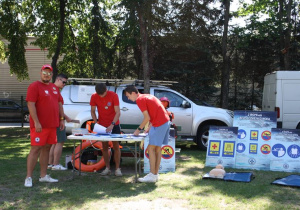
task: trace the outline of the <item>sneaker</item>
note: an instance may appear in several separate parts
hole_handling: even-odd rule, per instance
[[[122,173],[120,168],[119,168],[115,170],[115,176],[122,176]]]
[[[25,182],[24,186],[27,187],[32,187],[32,178],[31,177],[27,177],[25,180]]]
[[[160,180],[159,179],[159,174],[157,174],[156,177],[156,181]]]
[[[99,174],[103,176],[110,175],[111,174],[111,170],[109,168],[105,168],[105,170],[104,170]]]
[[[42,178],[40,176],[39,181],[42,182],[47,182],[51,183],[58,182],[58,179],[54,179],[49,176],[51,175],[46,175],[46,176]]]
[[[51,169],[54,165],[50,164],[49,163],[47,169]]]
[[[55,164],[52,168],[52,170],[66,170],[68,169],[64,167],[60,164],[56,165]]]
[[[138,181],[141,182],[146,182],[155,183],[157,180],[157,175],[155,175],[151,173],[147,174],[145,177],[141,178],[138,178]]]

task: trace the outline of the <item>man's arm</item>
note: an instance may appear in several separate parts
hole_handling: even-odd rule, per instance
[[[142,122],[139,127],[139,128],[143,129],[145,126],[150,120],[150,116],[147,110],[146,109],[143,113],[144,118]],[[135,136],[139,135],[140,131],[141,130],[136,129],[134,133],[134,135],[137,135]]]
[[[68,123],[70,122],[77,123],[81,123],[79,122],[81,121],[72,119],[64,113],[64,117],[65,119]]]
[[[35,102],[28,101],[27,105],[29,110],[30,115],[34,122],[35,127],[35,131],[37,132],[41,132],[42,130],[42,128],[37,115],[35,104]]]
[[[59,107],[59,111],[60,123],[59,124],[60,130],[63,130],[65,126],[64,117],[64,113],[63,106],[61,102],[58,102]]]
[[[97,123],[96,110],[96,106],[91,106],[91,116],[94,122]]]
[[[114,118],[112,122],[116,123],[119,119],[120,117],[120,107],[118,106],[114,106],[115,114]],[[114,125],[110,124],[111,125],[107,127],[106,131],[107,133],[111,131],[113,129]]]

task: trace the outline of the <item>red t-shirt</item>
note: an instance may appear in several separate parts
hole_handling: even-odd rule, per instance
[[[143,112],[147,110],[150,116],[150,120],[151,124],[155,127],[158,127],[164,124],[170,120],[169,116],[161,102],[155,96],[148,94],[139,94],[138,99],[137,97],[136,103],[141,111]]]
[[[39,81],[36,81],[29,85],[27,92],[26,102],[35,102],[36,112],[37,112],[37,116],[42,127],[43,128],[49,128],[58,127],[59,125],[59,107],[58,102],[62,102],[62,98],[58,87],[53,84],[54,83],[45,84]],[[33,128],[35,127],[33,119],[32,119],[30,115],[30,127]]]
[[[95,93],[91,96],[90,103],[91,106],[96,106],[98,111],[98,123],[101,125],[105,127],[108,127],[112,123],[116,113],[115,112],[114,108],[115,106],[119,106],[119,102],[118,95],[115,93],[111,91],[107,91],[107,93],[104,98],[100,97],[97,93]],[[115,124],[118,125],[119,123],[119,119]]]

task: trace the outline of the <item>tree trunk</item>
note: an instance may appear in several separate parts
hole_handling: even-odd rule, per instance
[[[141,40],[141,50],[143,67],[144,79],[144,92],[146,93],[150,93],[150,79],[149,68],[148,49],[148,38],[146,22],[144,16],[143,5],[139,5],[138,7],[137,5],[137,11],[139,19],[140,32]]]
[[[58,38],[55,53],[52,58],[52,62],[51,65],[53,68],[53,76],[52,81],[54,82],[58,73],[57,64],[58,56],[59,58],[61,48],[63,44],[63,39],[65,27],[65,13],[66,1],[64,0],[60,0],[60,26]]]
[[[280,42],[279,40],[280,46],[280,50],[281,50],[279,54],[279,70],[283,70],[285,69],[284,60],[284,54],[286,53],[284,37],[283,26],[283,1],[285,0],[279,0],[279,11],[278,16],[279,22],[279,26]]]
[[[92,27],[91,32],[92,30],[92,35],[91,40],[92,38],[91,47],[92,53],[93,69],[93,73],[95,78],[99,78],[100,75],[101,77],[101,69],[100,50],[100,39],[98,34],[100,30],[100,19],[99,21],[100,16],[98,2],[98,0],[93,0],[92,5],[93,3],[92,14],[93,18],[92,19],[92,24],[91,22]]]
[[[293,0],[289,0],[289,1],[286,7],[286,18],[287,28],[285,32],[285,42],[284,40],[286,52],[284,55],[284,62],[285,70],[290,70],[291,62],[290,56],[291,56],[290,52],[289,48],[290,49],[291,31],[292,30],[291,15],[292,4]]]
[[[222,48],[223,64],[222,75],[221,94],[221,107],[224,108],[228,108],[228,104],[229,86],[229,79],[230,75],[229,64],[229,56],[227,53],[227,42],[228,26],[229,18],[230,4],[230,0],[224,0],[225,9],[224,14],[225,12],[224,21],[224,28],[222,40]]]

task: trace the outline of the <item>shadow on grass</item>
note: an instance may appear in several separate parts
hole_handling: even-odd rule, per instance
[[[178,196],[174,194],[169,195],[168,192],[179,192],[189,197],[182,197],[192,203],[195,199],[199,199],[203,198],[209,200],[223,194],[222,199],[230,198],[226,203],[235,202],[241,204],[245,204],[258,201],[267,203],[266,209],[287,209],[292,208],[297,209],[300,196],[300,190],[296,188],[282,187],[269,184],[279,177],[284,177],[291,173],[264,171],[254,171],[255,179],[249,183],[230,182],[202,179],[202,176],[213,168],[205,167],[205,162],[206,152],[198,150],[196,145],[191,142],[177,142],[176,147],[181,148],[181,152],[176,155],[176,173],[162,174],[160,182],[154,184],[148,183],[133,183],[134,177],[134,170],[133,159],[124,159],[121,168],[129,172],[122,177],[108,176],[110,177],[102,177],[97,173],[84,173],[80,176],[76,173],[72,181],[72,171],[49,171],[52,177],[60,179],[58,183],[38,183],[39,169],[39,165],[36,166],[33,177],[33,188],[24,188],[24,181],[26,174],[26,160],[30,147],[30,140],[25,138],[29,131],[28,128],[9,129],[0,130],[0,157],[1,161],[0,178],[0,209],[21,209],[60,208],[65,209],[78,208],[88,208],[84,205],[87,203],[99,202],[108,203],[115,199],[123,201],[130,200],[134,200],[135,197],[144,198],[143,196],[149,194],[147,198],[157,199],[156,191],[160,191],[164,192],[161,196],[168,198]],[[67,142],[64,148],[62,157],[73,152],[73,142]],[[224,169],[228,171],[248,171],[250,170],[230,169]]]
[[[13,208],[27,209],[42,208],[69,208],[74,207],[79,208],[84,205],[86,201],[100,201],[109,198],[127,198],[134,197],[142,193],[147,193],[152,191],[156,188],[156,184],[138,184],[134,183],[134,161],[129,159],[122,162],[122,167],[129,172],[122,177],[116,177],[112,175],[104,178],[97,173],[83,173],[79,177],[77,171],[74,175],[74,179],[72,179],[73,175],[71,170],[65,171],[48,171],[52,177],[60,179],[58,183],[42,183],[38,182],[39,174],[39,164],[36,165],[33,175],[33,188],[24,188],[24,181],[26,174],[26,161],[30,148],[30,139],[27,139],[28,128],[19,129],[13,128],[9,129],[1,129],[0,150],[1,167],[0,186],[0,209]],[[62,158],[67,154],[73,153],[73,142],[67,142],[64,148]]]

